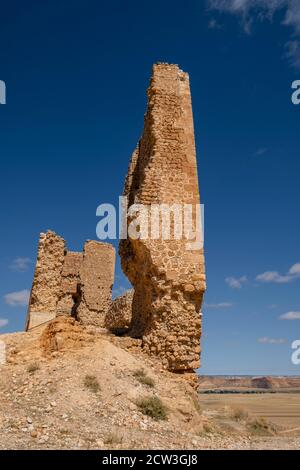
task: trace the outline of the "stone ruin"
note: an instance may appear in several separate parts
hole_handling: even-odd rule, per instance
[[[95,241],[87,241],[84,246],[83,253],[67,251],[65,240],[51,231],[40,235],[37,260],[33,283],[29,303],[26,325],[26,331],[45,323],[60,315],[72,316],[82,324],[103,327],[106,314],[111,304],[112,286],[114,281],[115,251],[112,245]]]
[[[206,287],[203,249],[187,250],[187,241],[174,239],[166,240],[161,236],[157,239],[128,238],[120,242],[119,250],[123,270],[134,288],[134,292],[130,333],[133,337],[142,338],[142,345],[146,352],[160,357],[164,366],[173,371],[186,371],[198,368],[200,364],[201,307],[204,292]],[[153,66],[153,72],[148,93],[148,107],[144,121],[144,132],[132,156],[125,184],[124,196],[128,197],[128,205],[139,204],[149,207],[154,204],[190,204],[194,206],[200,203],[189,76],[179,69],[177,65],[157,64]],[[127,218],[128,225],[134,221],[134,215]]]
[[[105,318],[105,322],[104,324],[107,329],[118,334],[125,333],[128,331],[131,324],[132,316],[132,304],[134,292],[132,288],[113,300]]]
[[[187,248],[187,239],[175,237],[166,240],[161,234],[155,238],[128,238],[120,241],[119,250],[123,271],[130,281],[134,289],[112,302],[111,291],[114,280],[115,250],[110,244],[93,241],[86,242],[83,253],[67,252],[65,241],[52,232],[40,236],[38,256],[29,306],[26,329],[30,329],[61,315],[66,315],[86,325],[103,326],[116,333],[121,330],[139,342],[148,354],[158,356],[164,367],[177,372],[191,371],[200,365],[201,307],[206,286],[203,247]],[[140,204],[147,208],[161,204],[171,207],[175,204],[197,206],[200,202],[189,77],[175,65],[160,64],[153,65],[153,72],[148,93],[148,107],[144,121],[144,132],[132,156],[123,194],[128,198],[128,205]],[[193,214],[191,224],[184,229],[196,232],[196,214]],[[127,214],[127,226],[133,223],[138,215]],[[173,230],[176,216],[170,221]]]

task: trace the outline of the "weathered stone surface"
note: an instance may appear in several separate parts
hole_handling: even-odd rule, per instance
[[[53,232],[49,231],[45,234],[41,234],[40,238],[37,262],[29,305],[26,326],[27,330],[47,322],[60,315],[72,316],[85,325],[103,326],[106,313],[110,306],[112,285],[114,281],[115,251],[112,245],[95,241],[86,242],[83,253],[79,253],[67,251],[65,241]]]
[[[82,253],[68,251],[65,256],[64,263],[61,274],[61,287],[58,301],[56,311],[57,309],[57,314],[68,315],[72,315],[74,311],[75,298],[76,298],[78,286],[80,283],[80,270],[83,258]]]
[[[31,293],[29,303],[26,327],[28,329],[48,321],[56,316],[56,308],[60,290],[61,278],[61,273],[65,256],[65,241],[51,230],[46,233],[41,233],[39,241],[37,261]]]
[[[198,368],[200,364],[201,304],[205,288],[205,274],[203,250],[198,249],[191,251],[187,250],[187,241],[174,239],[163,240],[161,234],[158,239],[137,239],[129,238],[120,242],[120,252],[123,270],[134,287],[134,292],[131,332],[132,336],[143,339],[143,347],[148,353],[160,356],[164,365],[171,370],[188,370]],[[193,122],[189,77],[175,65],[158,64],[153,66],[153,73],[148,93],[148,108],[145,117],[143,135],[132,157],[125,185],[124,195],[128,197],[129,205],[142,204],[149,207],[153,204],[200,204]],[[135,216],[128,218],[129,225]]]
[[[113,331],[126,329],[130,326],[132,317],[132,305],[134,290],[130,289],[122,295],[113,300],[105,318],[105,327]]]
[[[88,333],[73,317],[58,317],[48,325],[47,325],[40,338],[40,342],[43,352],[47,354],[57,351],[66,350],[79,347],[93,341],[93,336]]]
[[[110,306],[112,292],[112,288],[114,281],[115,255],[115,251],[112,245],[105,243],[94,241],[87,241],[84,247],[83,258],[80,270],[80,280],[78,302],[76,309],[76,318],[82,323],[86,325],[104,326],[105,316]]]

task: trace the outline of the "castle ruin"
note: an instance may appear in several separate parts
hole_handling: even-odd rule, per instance
[[[115,250],[111,244],[92,241],[86,242],[82,254],[68,251],[64,240],[53,232],[41,233],[36,267],[29,305],[26,329],[30,329],[61,315],[71,316],[82,324],[103,327],[116,332],[120,331],[140,341],[145,352],[159,357],[164,367],[176,372],[190,371],[200,367],[201,307],[206,284],[203,247],[187,243],[187,238],[175,236],[175,216],[171,209],[177,206],[199,208],[200,201],[189,76],[174,65],[160,63],[153,66],[153,72],[148,91],[148,106],[144,121],[144,131],[136,149],[133,153],[125,183],[124,195],[130,207],[137,204],[144,208],[163,205],[170,208],[170,219],[173,236],[166,238],[161,231],[157,237],[129,237],[120,241],[119,252],[123,271],[130,281],[134,289],[112,302],[111,293],[114,280]],[[189,223],[183,220],[182,233],[194,233],[196,238],[199,231],[196,211],[194,211]],[[128,227],[138,219],[138,214],[128,212],[125,221]]]
[[[26,325],[27,331],[54,318],[59,315],[65,315],[72,316],[85,325],[103,326],[106,314],[111,302],[112,285],[114,281],[115,251],[112,245],[95,241],[87,241],[84,246],[83,253],[72,252],[67,250],[65,240],[51,231],[40,235],[37,260],[33,283],[30,297]]]

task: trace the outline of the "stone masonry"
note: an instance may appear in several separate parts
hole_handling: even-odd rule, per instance
[[[191,251],[187,250],[186,240],[162,239],[161,235],[158,239],[133,239],[121,240],[119,249],[123,270],[134,287],[132,319],[130,332],[133,337],[142,338],[143,348],[149,353],[160,357],[165,367],[174,371],[185,371],[199,368],[200,362],[201,306],[205,287],[205,271],[203,250],[199,249]],[[149,207],[153,204],[196,204],[200,202],[189,77],[175,65],[157,64],[153,68],[153,72],[148,93],[148,107],[144,122],[144,133],[132,157],[125,185],[124,195],[128,197],[129,206],[133,204],[142,204]],[[129,225],[135,218],[131,216],[128,220]]]
[[[80,280],[76,311],[76,318],[83,324],[88,324],[96,326],[104,326],[105,315],[110,306],[112,297],[112,288],[114,281],[115,259],[115,250],[111,244],[93,241],[89,241],[84,245],[83,260],[80,269]]]
[[[85,325],[103,326],[106,313],[110,305],[111,299],[112,286],[114,281],[115,251],[112,245],[95,241],[86,241],[83,253],[67,251],[65,240],[51,231],[40,235],[37,260],[32,289],[29,303],[26,326],[26,330],[47,322],[59,315],[72,316]]]
[[[123,294],[119,296],[113,300],[105,318],[105,327],[113,332],[126,332],[130,326],[132,317],[132,304],[134,292],[132,288]]]
[[[80,286],[80,270],[83,260],[83,254],[81,253],[68,251],[65,255],[63,267],[61,273],[61,282],[59,296],[57,304],[56,309],[58,315],[71,315],[75,314],[75,299],[77,299],[78,289],[79,284]]]
[[[66,247],[64,239],[60,237],[50,230],[46,233],[41,233],[39,241],[37,259],[34,277],[29,303],[26,326],[26,330],[53,319],[56,315],[56,309],[61,287],[61,272],[63,268]]]

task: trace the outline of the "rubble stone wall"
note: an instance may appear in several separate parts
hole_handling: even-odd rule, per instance
[[[86,241],[83,253],[67,251],[65,240],[51,231],[40,235],[37,260],[32,289],[29,304],[26,326],[27,330],[44,323],[60,315],[72,316],[85,325],[93,325],[101,327],[104,325],[105,316],[110,306],[112,287],[114,281],[115,251],[112,245],[95,241]]]
[[[81,323],[86,324],[103,327],[104,326],[105,316],[111,304],[112,288],[114,281],[115,257],[115,251],[112,245],[94,241],[87,241],[84,247],[83,260],[80,269],[80,293],[79,304],[76,310],[76,317]]]
[[[60,291],[61,277],[61,273],[64,261],[66,248],[64,239],[52,232],[51,230],[46,233],[41,233],[39,241],[37,259],[32,288],[29,303],[26,329],[30,329],[55,317],[56,313],[56,307]]]
[[[66,315],[72,315],[74,311],[74,307],[78,290],[78,286],[80,283],[80,268],[82,263],[83,257],[82,253],[68,251],[65,256],[64,263],[61,274],[61,285],[59,299],[57,305],[57,314]]]
[[[118,297],[113,300],[105,318],[105,327],[110,330],[124,330],[128,329],[131,323],[132,315],[132,304],[134,291],[131,288],[122,295]]]

